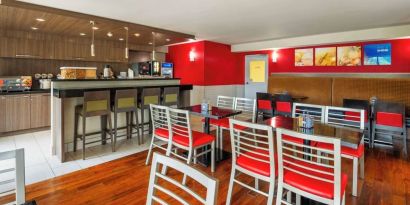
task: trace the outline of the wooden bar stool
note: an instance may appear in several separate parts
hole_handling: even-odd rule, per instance
[[[114,152],[117,139],[118,135],[118,113],[126,113],[126,133],[127,139],[131,139],[133,134],[137,133],[138,138],[138,142],[140,145],[141,141],[139,129],[139,121],[137,112],[138,106],[138,89],[127,89],[125,90],[116,90],[114,103],[112,108],[112,112],[114,112],[114,143],[113,147]],[[133,118],[135,112],[136,123],[134,125],[134,116]],[[136,132],[132,132],[135,128]]]
[[[114,152],[114,148],[112,130],[111,116],[110,105],[110,91],[102,91],[84,92],[84,104],[75,106],[74,139],[74,153],[77,149],[77,139],[82,140],[82,149],[83,161],[85,158],[85,145],[97,142],[102,142],[104,145],[106,141],[106,132],[107,117],[108,119],[110,139],[112,144],[112,148]],[[86,133],[86,117],[94,117],[99,115],[101,118],[101,131],[92,133]],[[97,133],[101,133],[101,140],[89,142],[86,142],[86,137],[92,135],[99,134]],[[78,128],[78,122],[81,116],[82,118],[82,133],[80,136],[77,132]]]
[[[149,128],[149,132],[150,134],[152,129],[151,126],[150,122],[151,118],[148,114],[148,122],[145,122],[145,112],[147,109],[149,115],[150,103],[151,104],[158,105],[160,104],[161,90],[160,88],[144,88],[141,93],[141,101],[139,107],[141,110],[141,125],[140,123],[142,133],[141,140],[142,145],[144,142],[144,137],[143,137],[145,129],[145,125],[148,124]]]
[[[162,105],[170,107],[170,106],[174,106],[177,108],[179,105],[179,87],[165,87],[163,90],[162,100],[161,103]]]

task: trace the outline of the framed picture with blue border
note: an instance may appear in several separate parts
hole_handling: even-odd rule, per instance
[[[364,65],[391,65],[391,46],[390,42],[385,44],[369,44],[364,46]]]

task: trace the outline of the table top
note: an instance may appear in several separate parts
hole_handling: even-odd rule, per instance
[[[240,114],[243,112],[241,111],[233,110],[224,108],[220,108],[215,106],[212,106],[212,110],[210,111],[202,112],[201,109],[201,105],[192,105],[194,106],[184,107],[179,109],[188,110],[191,114],[201,116],[206,118],[219,119],[229,117]]]
[[[313,128],[308,129],[299,127],[297,118],[285,117],[281,116],[277,116],[264,121],[264,123],[273,127],[274,128],[282,128],[302,133],[328,137],[341,138],[341,145],[356,149],[360,144],[363,137],[363,130],[356,128],[349,127],[343,126],[331,125],[318,122],[314,122]]]

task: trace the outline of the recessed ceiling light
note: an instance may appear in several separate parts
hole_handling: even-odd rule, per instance
[[[168,38],[165,40],[168,42],[171,40]]]
[[[92,29],[94,30],[98,30],[99,28],[95,26],[93,26]]]
[[[36,27],[31,27],[32,30],[38,30],[38,28]]]
[[[139,33],[135,33],[134,36],[139,37],[141,35]]]
[[[152,42],[147,43],[150,45],[152,45]]]
[[[36,21],[40,22],[44,22],[46,20],[42,18],[37,18]]]
[[[125,40],[123,38],[119,38],[120,42],[121,41]]]
[[[83,33],[80,33],[81,36],[85,36],[87,34]]]
[[[108,37],[112,37],[114,35],[110,32],[108,32],[107,35]]]

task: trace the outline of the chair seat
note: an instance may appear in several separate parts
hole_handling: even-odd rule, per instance
[[[215,137],[211,135],[196,131],[192,131],[193,144],[192,142],[193,147],[199,147],[208,144],[212,143],[215,139]],[[189,145],[189,138],[186,136],[175,134],[172,139],[175,143],[188,147]]]
[[[270,175],[270,164],[260,161],[254,159],[244,155],[240,155],[237,159],[236,164],[237,162],[237,165],[245,169],[258,174],[269,177]],[[244,154],[263,160],[269,161],[269,157],[256,154],[252,152],[245,152]],[[269,153],[268,151],[259,149],[255,149],[251,151],[262,153],[260,154],[268,155]],[[275,163],[275,177],[278,176],[278,171],[277,163]],[[275,154],[274,157],[274,161],[277,162],[277,154]]]
[[[344,146],[341,146],[341,153],[342,155],[346,155],[358,158],[361,158],[364,152],[364,144],[362,144],[356,149]],[[333,149],[333,145],[325,143],[318,143],[317,142],[316,147],[324,149]]]
[[[284,182],[299,189],[310,193],[319,196],[330,199],[333,199],[334,195],[334,187],[333,183],[326,182],[321,180],[312,178],[289,170],[285,170],[284,175]],[[287,166],[302,173],[305,173],[314,176],[326,179],[333,180],[333,176],[328,175],[309,170],[295,165],[288,165]],[[301,161],[297,161],[297,164],[314,170],[318,170],[333,173],[333,169],[328,168],[316,165]],[[341,196],[343,196],[347,185],[348,177],[346,174],[342,173],[341,178]],[[296,160],[286,157],[288,161],[296,162]]]
[[[169,137],[169,131],[166,129],[162,128],[158,128],[154,130],[154,134],[160,137],[168,139]]]

